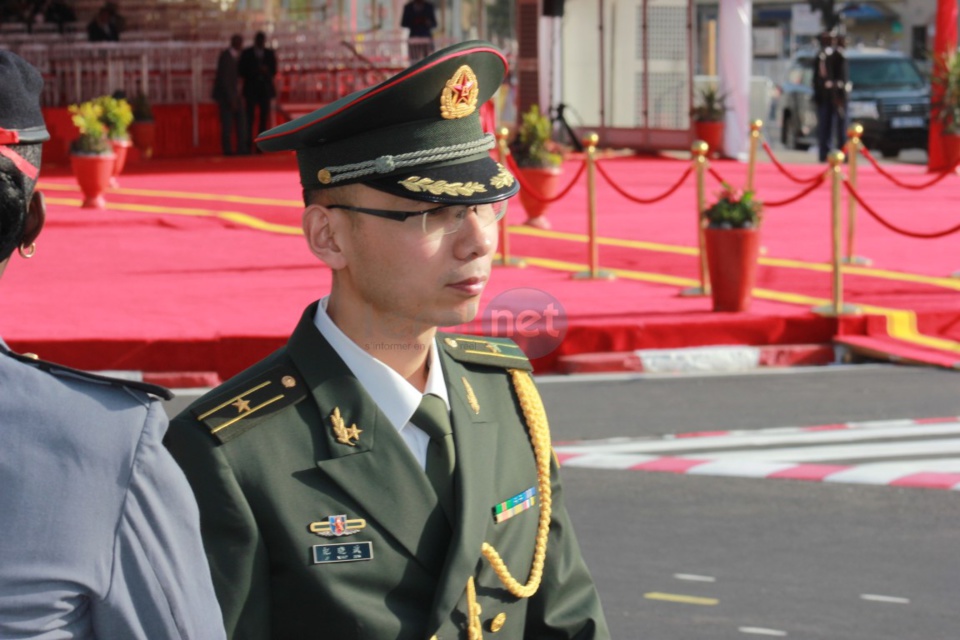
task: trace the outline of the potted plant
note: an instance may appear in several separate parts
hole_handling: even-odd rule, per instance
[[[109,184],[115,164],[116,156],[107,137],[107,130],[102,120],[103,112],[102,107],[93,100],[69,106],[69,111],[72,115],[72,121],[80,134],[71,144],[71,167],[84,195],[83,208],[103,209],[105,205],[103,194]]]
[[[697,139],[707,143],[710,154],[716,156],[722,153],[724,129],[724,119],[726,110],[725,95],[721,94],[716,85],[710,84],[700,89],[698,93],[697,102],[691,112],[694,126],[694,134]]]
[[[129,148],[132,146],[128,130],[133,120],[133,114],[130,104],[122,97],[115,94],[114,96],[102,96],[93,100],[101,109],[101,119],[106,129],[106,134],[116,156],[113,174],[111,178],[111,186],[117,188],[117,178],[124,168]]]
[[[707,260],[714,311],[746,311],[750,304],[752,291],[756,278],[756,270],[759,247],[759,232],[762,204],[754,198],[753,192],[735,190],[725,182],[717,200],[704,211],[703,219]]]
[[[511,152],[523,178],[519,194],[521,203],[528,217],[526,224],[541,228],[549,228],[551,224],[543,217],[548,203],[536,196],[551,198],[558,192],[563,158],[560,147],[551,137],[551,123],[547,115],[541,113],[538,105],[534,104],[523,115]],[[529,185],[529,189],[525,189],[523,185]]]
[[[949,168],[954,168],[960,160],[960,51],[946,54],[935,61],[931,81],[931,113],[942,124],[942,146],[945,165]]]
[[[143,158],[147,159],[151,157],[154,149],[156,134],[156,126],[151,106],[148,98],[143,92],[139,92],[132,102],[133,121],[130,126],[130,133],[134,146],[141,151]]]

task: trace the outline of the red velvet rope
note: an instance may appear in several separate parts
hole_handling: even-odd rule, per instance
[[[722,177],[716,170],[711,167],[708,168],[708,173],[718,181],[722,184],[729,184],[726,180],[722,178]]]
[[[823,177],[822,174],[805,178],[799,178],[790,173],[778,160],[769,144],[764,140],[762,143],[764,149],[777,169],[790,180],[799,183],[815,183],[819,184]]]
[[[853,186],[844,180],[844,185],[848,192],[864,209],[867,213],[885,227],[890,230],[900,234],[915,238],[928,239],[940,238],[954,233],[960,230],[960,224],[941,232],[927,233],[921,233],[908,231],[898,227],[885,220],[868,206]]]
[[[613,188],[618,193],[629,200],[641,204],[651,204],[662,200],[668,197],[676,191],[686,180],[692,172],[692,167],[688,166],[686,170],[682,175],[677,183],[670,187],[667,191],[660,195],[650,199],[645,199],[634,196],[628,193],[615,183],[602,167],[601,163],[597,162],[596,167],[599,173]]]
[[[826,173],[817,176],[817,181],[804,188],[800,192],[793,196],[784,200],[778,201],[764,201],[764,207],[777,207],[792,203],[799,200],[807,195],[820,186],[826,180]]]
[[[521,171],[510,154],[506,158],[510,170],[520,183],[521,188],[536,200],[545,203],[553,203],[563,198],[572,188],[579,179],[583,172],[586,166],[586,162],[581,163],[576,175],[564,189],[557,195],[551,198],[539,193],[527,183],[523,179]]]
[[[908,189],[921,190],[932,186],[940,181],[948,175],[952,174],[955,170],[956,166],[944,171],[929,181],[921,184],[910,184],[904,183],[894,176],[882,168],[882,167],[866,147],[861,146],[863,154],[866,158],[882,176],[886,178],[898,186]]]

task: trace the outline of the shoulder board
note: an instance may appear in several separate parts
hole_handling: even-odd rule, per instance
[[[439,343],[450,356],[461,362],[486,365],[508,369],[518,369],[531,372],[533,368],[527,357],[516,343],[507,338],[496,338],[464,335],[438,334]]]
[[[164,400],[170,400],[175,396],[170,390],[164,387],[140,381],[117,378],[93,373],[42,360],[33,354],[18,354],[11,351],[7,351],[11,358],[35,367],[52,375],[88,380],[96,383],[129,388],[152,395]]]
[[[307,386],[294,366],[286,362],[233,386],[230,391],[201,402],[191,409],[192,414],[209,429],[210,433],[223,444],[241,435],[260,423],[262,419],[298,402],[307,396]]]

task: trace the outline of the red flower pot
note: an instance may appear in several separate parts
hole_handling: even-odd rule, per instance
[[[724,121],[694,121],[694,134],[697,139],[707,143],[709,147],[709,155],[713,157],[717,157],[721,155],[723,151]]]
[[[128,151],[132,145],[131,141],[127,140],[111,140],[111,144],[116,158],[113,172],[111,177],[110,184],[111,188],[118,188],[117,177],[121,174],[127,159]]]
[[[71,154],[71,167],[84,196],[82,208],[105,209],[105,201],[103,194],[108,187],[113,173],[116,161],[116,155],[112,153],[106,154]]]
[[[757,262],[759,250],[759,232],[757,228],[741,229],[706,228],[705,239],[708,267],[714,311],[728,311],[739,312],[746,311],[749,307],[756,278]]]
[[[539,228],[548,229],[551,225],[544,216],[548,203],[539,198],[554,198],[559,191],[560,185],[561,168],[520,167],[522,179],[519,195],[521,203],[527,215],[525,224]],[[529,184],[529,190],[523,186]]]
[[[134,121],[129,128],[129,133],[134,146],[140,150],[144,159],[151,158],[155,144],[156,134],[156,125],[154,121]]]

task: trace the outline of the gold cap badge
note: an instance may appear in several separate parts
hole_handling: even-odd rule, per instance
[[[441,95],[441,116],[445,119],[459,119],[470,115],[476,110],[479,91],[479,83],[476,75],[469,65],[462,65],[454,74],[452,78],[447,81]]]

